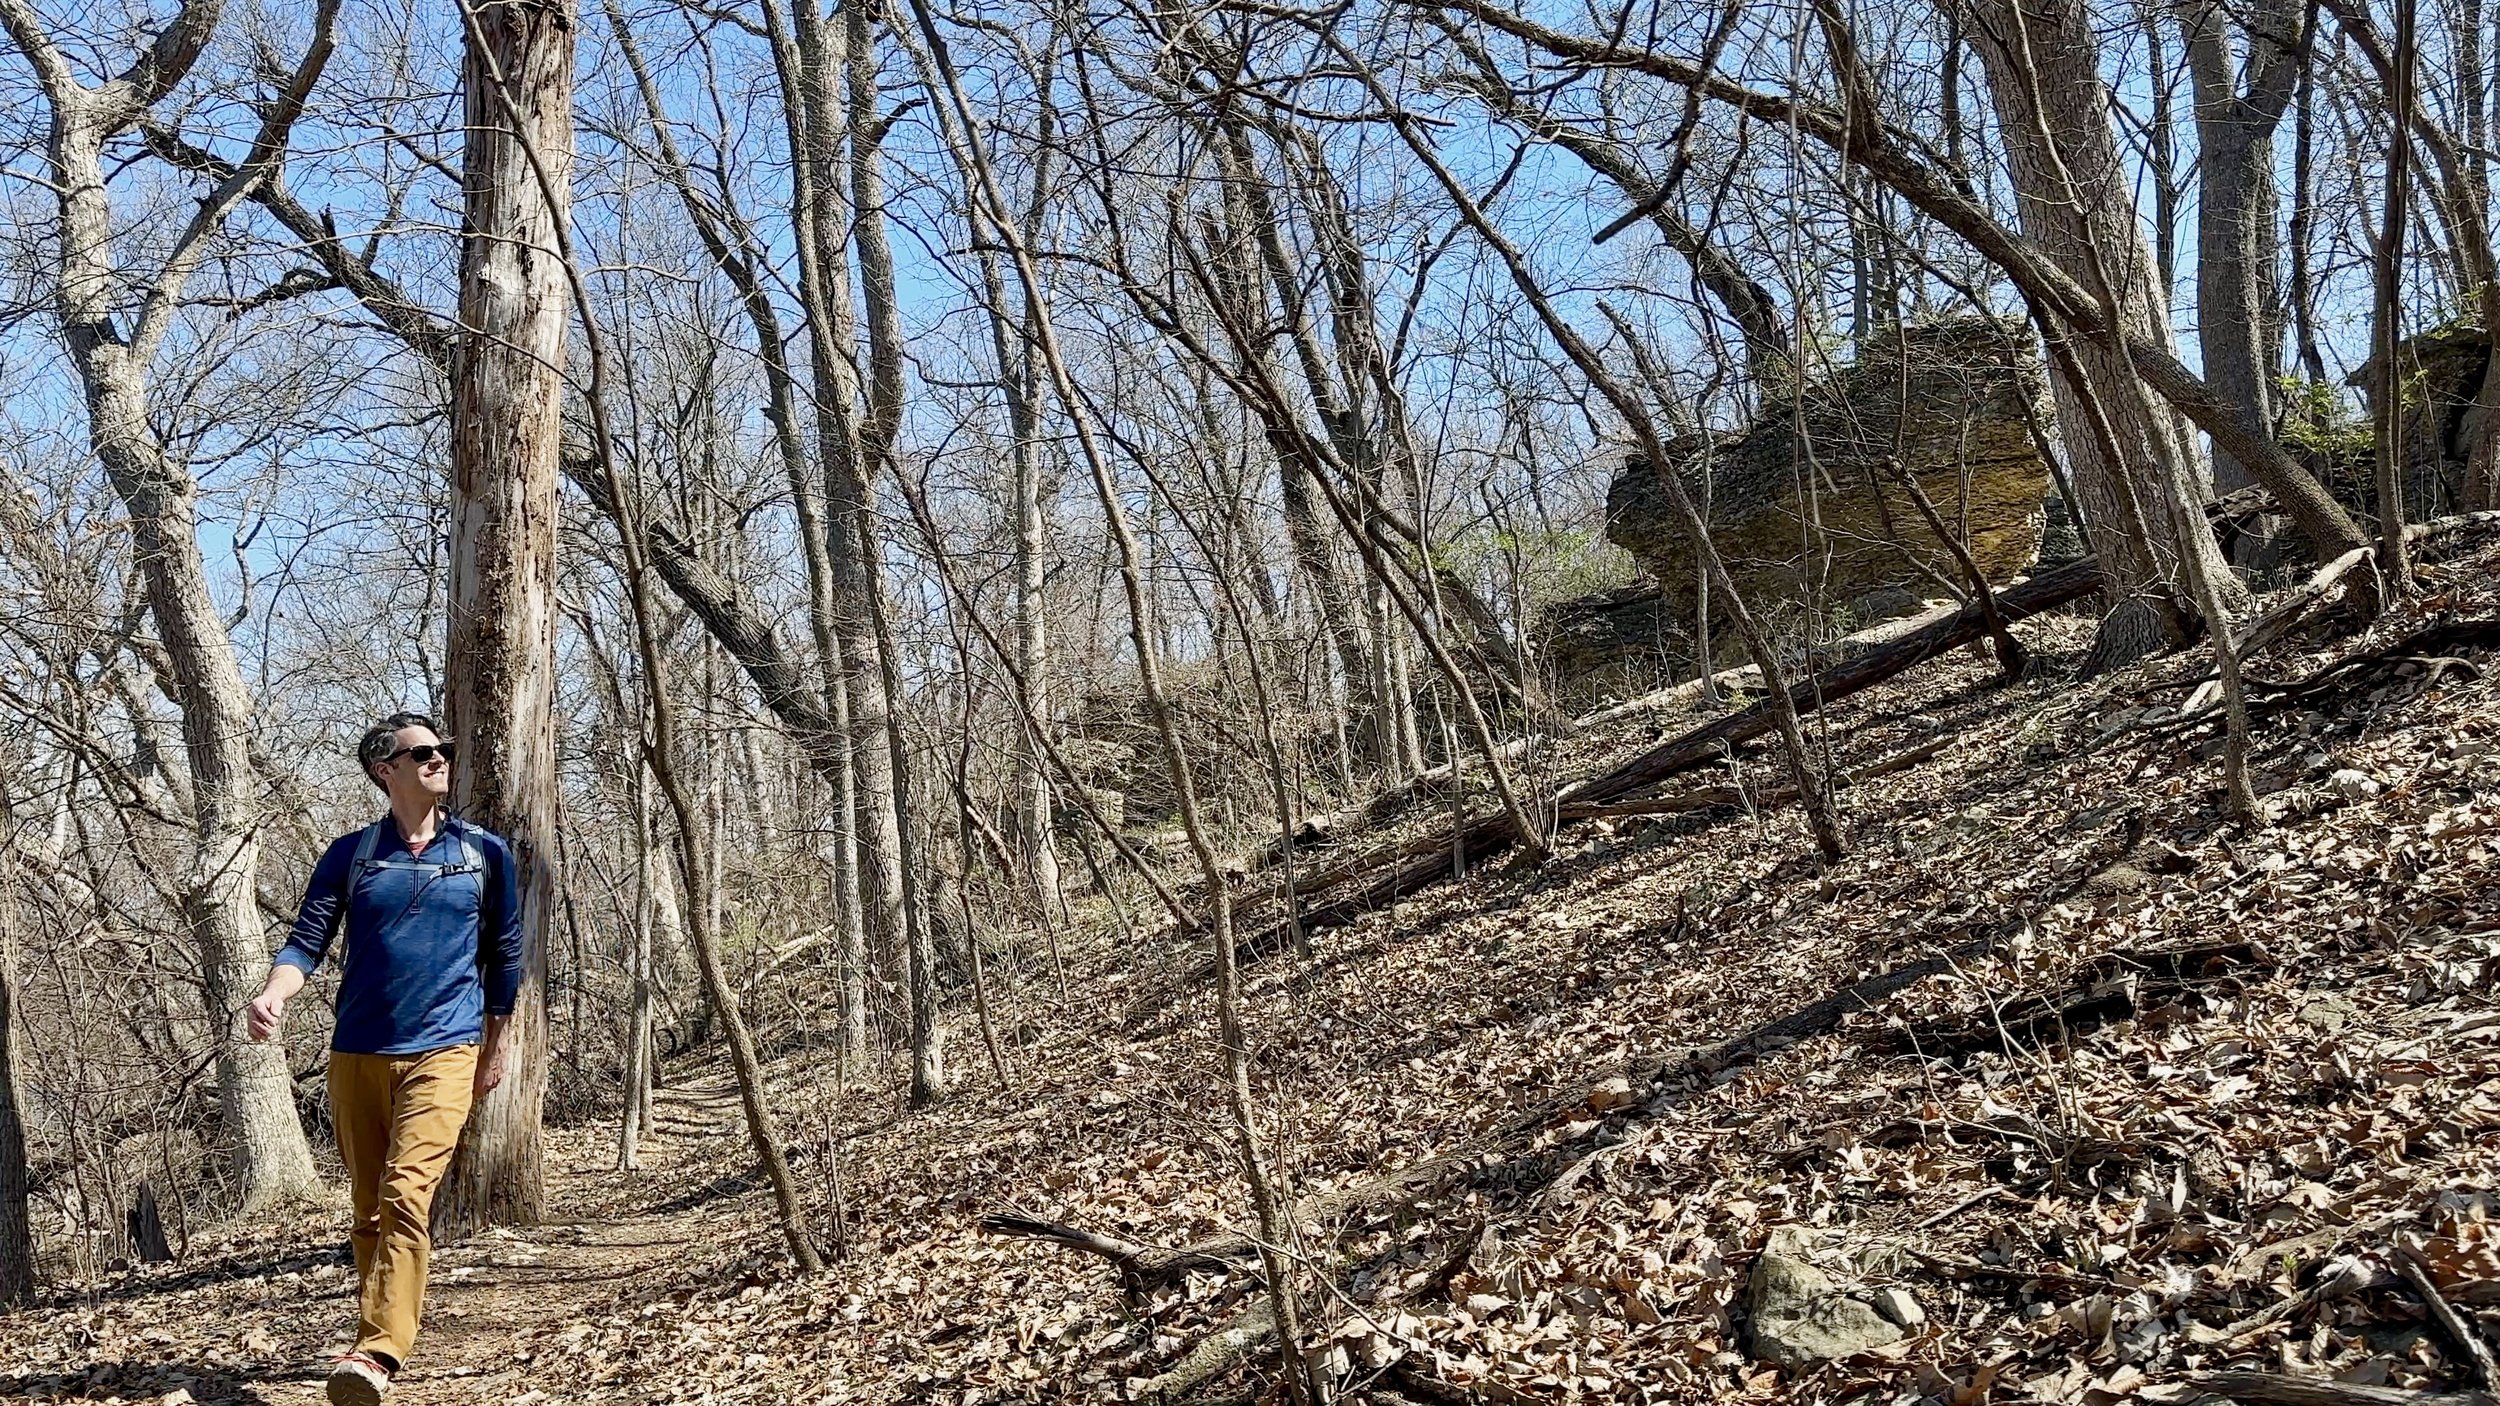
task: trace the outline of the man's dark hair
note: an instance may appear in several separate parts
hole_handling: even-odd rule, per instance
[[[387,786],[374,771],[375,766],[389,758],[396,748],[396,732],[404,727],[421,726],[435,732],[438,738],[442,735],[440,726],[429,715],[413,712],[397,712],[381,719],[365,732],[357,748],[357,757],[360,767],[376,786],[387,791]]]

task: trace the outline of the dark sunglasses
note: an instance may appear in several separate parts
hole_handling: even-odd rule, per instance
[[[412,758],[420,764],[428,764],[439,758],[448,765],[453,761],[455,743],[446,741],[438,744],[421,744],[397,749],[382,759],[382,764],[389,764],[404,756]]]

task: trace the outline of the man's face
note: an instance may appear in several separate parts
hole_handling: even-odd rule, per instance
[[[393,755],[376,767],[393,802],[438,803],[447,795],[451,784],[451,767],[445,745],[433,730],[418,724],[398,729],[393,742]]]

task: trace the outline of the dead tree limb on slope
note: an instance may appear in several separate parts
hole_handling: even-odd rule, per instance
[[[1668,1083],[1689,1076],[1705,1077],[1751,1062],[1772,1051],[1837,1029],[1843,1018],[1909,986],[1994,950],[2028,922],[2028,914],[1988,923],[1974,934],[1970,923],[1953,924],[1934,933],[1934,954],[1879,973],[1714,1044],[1679,1048],[1630,1070],[1637,1098],[1615,1116],[1632,1116]],[[1302,1200],[1292,1211],[1298,1225],[1326,1228],[1350,1217],[1413,1202],[1484,1159],[1514,1152],[1563,1113],[1583,1106],[1583,1093],[1576,1089],[1534,1109],[1485,1142]],[[1256,1242],[1247,1234],[1228,1232],[1173,1250],[1012,1213],[984,1216],[981,1227],[999,1235],[1044,1239],[1106,1258],[1142,1285],[1169,1285],[1191,1270],[1238,1266],[1254,1257]],[[2039,902],[2042,908],[2067,900],[2135,853],[2143,839],[2140,822],[2131,821],[2112,845],[2103,846]],[[2116,954],[2107,960],[2155,970],[2167,969],[2160,954]]]
[[[1257,1239],[1244,1232],[1225,1232],[1176,1249],[1148,1246],[1118,1237],[1009,1213],[983,1216],[980,1227],[995,1234],[1046,1240],[1112,1260],[1129,1291],[1175,1284],[1189,1271],[1242,1269],[1257,1257]],[[1292,1210],[1296,1224],[1323,1229],[1377,1208],[1418,1199],[1481,1154],[1471,1151],[1422,1161],[1327,1193],[1304,1198]]]
[[[1355,888],[1303,909],[1299,919],[1304,930],[1338,926],[1432,884],[1448,872],[1447,855],[1460,848],[1476,863],[1509,847],[1515,839],[1506,816],[1494,814],[1336,866],[1329,874],[1364,880]],[[1768,699],[1690,730],[1564,792],[1556,799],[1566,822],[1575,808],[1604,804],[1716,760],[1737,744],[1769,734],[1777,725],[1776,701]],[[1990,620],[1982,603],[1975,602],[1956,613],[1796,683],[1787,691],[1789,704],[1800,716],[1878,685],[1988,634]],[[1993,606],[1999,622],[2009,625],[2090,597],[2102,580],[2095,559],[2086,556],[1994,592]],[[2269,501],[2263,489],[2246,489],[2206,505],[2209,519],[2228,525],[2263,512]],[[1263,933],[1249,945],[1253,952],[1269,950],[1274,935]]]
[[[1339,866],[1349,876],[1372,875],[1367,883],[1303,910],[1301,921],[1306,929],[1337,926],[1431,884],[1448,872],[1447,855],[1457,843],[1478,862],[1509,847],[1514,838],[1505,816],[1491,816],[1468,822],[1456,836],[1446,829],[1430,837]],[[1777,725],[1772,704],[1767,700],[1689,731],[1563,793],[1557,800],[1567,817],[1573,807],[1607,803],[1722,757],[1732,745],[1766,735]],[[1982,613],[1971,607],[1889,645],[1796,683],[1788,692],[1792,705],[1801,715],[1870,688],[1985,634]],[[2099,586],[2097,567],[2086,557],[1999,592],[1998,611],[2008,621],[2019,621],[2091,595]],[[1425,857],[1400,862],[1410,850]]]

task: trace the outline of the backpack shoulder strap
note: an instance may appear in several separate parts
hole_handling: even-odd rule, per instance
[[[457,837],[463,866],[466,870],[483,875],[484,871],[483,855],[481,849],[469,832],[464,828]]]
[[[364,829],[359,838],[351,865],[348,886],[351,893],[365,870],[372,862],[380,843],[384,821],[377,820]]]

